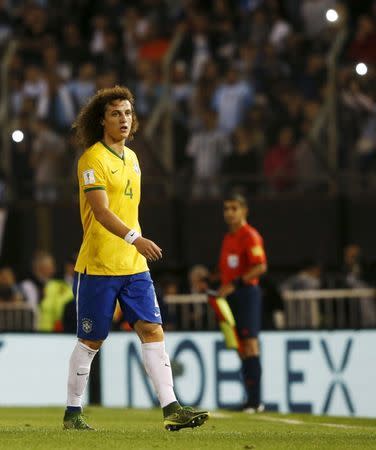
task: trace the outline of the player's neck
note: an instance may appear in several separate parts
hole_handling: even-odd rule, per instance
[[[232,225],[229,226],[229,230],[231,233],[235,233],[236,232],[246,224],[246,221],[240,221],[242,222]]]
[[[110,148],[120,156],[118,157],[123,157],[124,153],[124,142],[123,140],[119,141],[114,141],[110,138],[108,136],[104,136],[102,140],[103,143]]]

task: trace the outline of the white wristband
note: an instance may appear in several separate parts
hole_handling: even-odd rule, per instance
[[[125,235],[124,239],[127,243],[132,244],[133,244],[135,240],[141,236],[141,234],[137,231],[133,229],[132,229]]]

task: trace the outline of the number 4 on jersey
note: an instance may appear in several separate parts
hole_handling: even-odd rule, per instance
[[[131,200],[133,197],[133,193],[130,181],[128,178],[127,183],[125,189],[124,195],[129,196]]]

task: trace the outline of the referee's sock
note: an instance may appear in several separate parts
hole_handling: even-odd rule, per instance
[[[242,362],[242,370],[247,397],[247,406],[255,408],[259,406],[261,401],[260,396],[261,365],[259,355],[245,358]]]

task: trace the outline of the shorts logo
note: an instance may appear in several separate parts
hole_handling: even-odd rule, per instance
[[[90,319],[84,318],[82,321],[82,330],[86,333],[88,334],[89,333],[92,331],[93,325],[92,321]]]

